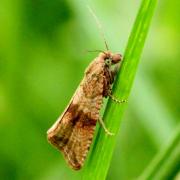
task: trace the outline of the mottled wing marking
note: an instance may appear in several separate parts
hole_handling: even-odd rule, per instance
[[[96,122],[97,121],[90,118],[85,114],[80,112],[77,118],[78,120],[77,122],[72,130],[72,132],[68,142],[62,149],[62,151],[63,151],[67,161],[68,161],[69,165],[75,169],[80,169],[84,162],[85,158],[87,155],[90,145],[91,144],[95,128]]]
[[[104,62],[102,58],[96,58],[88,67],[85,73],[85,77],[80,84],[80,85],[66,110],[51,129],[48,132],[48,140],[54,145],[61,151],[62,151],[66,160],[71,167],[76,170],[81,168],[83,164],[88,151],[91,144],[95,128],[96,123],[99,117],[99,111],[101,107],[102,103],[103,96]]]

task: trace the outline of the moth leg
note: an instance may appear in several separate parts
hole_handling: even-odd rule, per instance
[[[104,123],[104,122],[100,116],[98,120],[100,124],[103,128],[106,133],[111,136],[115,134],[111,132],[106,128],[106,127]]]
[[[128,101],[126,100],[119,100],[115,97],[112,95],[112,89],[110,89],[108,95],[113,101],[119,104],[126,103]]]

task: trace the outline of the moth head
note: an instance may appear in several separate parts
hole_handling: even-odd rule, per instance
[[[122,59],[122,55],[118,53],[114,54],[109,51],[105,51],[107,52],[104,52],[104,59],[106,64],[110,66],[111,65],[119,63]]]

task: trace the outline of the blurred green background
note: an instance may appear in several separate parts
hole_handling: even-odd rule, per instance
[[[69,1],[55,0],[51,1],[45,0],[28,0],[24,1],[18,0],[0,0],[0,21],[1,25],[0,32],[0,178],[4,180],[20,180],[29,179],[33,180],[80,179],[81,174],[68,168],[61,154],[46,142],[46,131],[54,122],[64,109],[83,76],[84,69],[97,54],[87,53],[88,50],[104,49],[104,44],[94,19],[85,6],[89,4],[94,10],[102,24],[109,47],[114,52],[119,52],[123,53],[141,1],[137,0],[88,1],[74,0]],[[138,177],[144,170],[158,151],[167,143],[179,121],[180,113],[180,68],[179,34],[180,30],[179,1],[159,0],[145,46],[136,78],[119,134],[117,144],[107,178],[111,180],[118,179],[128,180]]]

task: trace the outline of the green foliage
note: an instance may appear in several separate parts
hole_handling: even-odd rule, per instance
[[[155,157],[151,163],[145,171],[139,178],[139,180],[145,180],[143,179],[149,180],[154,179],[152,180],[167,179],[173,179],[176,174],[178,173],[180,166],[179,167],[180,161],[180,126],[178,126],[173,136],[169,141],[166,148],[165,146]]]
[[[0,148],[0,177],[4,180],[22,180],[26,179],[37,180],[72,180],[91,177],[90,173],[97,177],[102,175],[101,179],[106,176],[108,180],[121,179],[126,180],[135,179],[141,175],[155,175],[160,163],[162,167],[161,172],[165,171],[172,176],[176,176],[178,159],[175,152],[178,146],[170,144],[167,140],[172,134],[179,121],[180,113],[180,104],[179,81],[180,77],[179,30],[179,0],[172,1],[166,0],[160,1],[156,11],[146,43],[141,61],[138,67],[138,72],[130,94],[131,98],[128,98],[134,74],[136,70],[136,65],[145,37],[148,24],[134,24],[134,28],[128,43],[132,46],[127,46],[122,67],[114,88],[114,94],[119,99],[128,99],[128,107],[121,123],[122,112],[126,104],[118,105],[110,100],[104,117],[105,123],[111,131],[116,133],[116,137],[107,137],[101,127],[88,160],[83,169],[77,172],[70,169],[65,162],[61,154],[48,143],[46,137],[46,132],[65,108],[83,76],[84,69],[98,54],[83,53],[88,50],[104,49],[103,42],[98,32],[97,26],[82,0],[63,1],[33,0],[24,1],[18,0],[0,0],[0,20],[2,28],[0,28],[0,134],[1,141]],[[123,52],[141,1],[123,0],[101,0],[97,1],[89,0],[89,4],[96,13],[102,24],[108,44],[112,52]],[[142,46],[136,47],[135,43],[139,38],[139,34],[132,36],[133,32],[139,32],[144,25],[145,28],[139,42]],[[164,156],[166,150],[157,152],[164,147],[171,147],[171,157]],[[156,153],[161,154],[156,163],[150,163]],[[145,17],[144,12],[139,17],[144,18],[141,22],[148,18],[152,12]],[[150,0],[145,1],[148,7]],[[103,151],[97,152],[102,149],[100,145],[104,147]],[[120,134],[117,133],[120,125]]]
[[[150,24],[151,19],[153,15],[154,9],[156,4],[156,0],[143,0],[133,27],[124,56],[124,58],[120,72],[114,85],[114,93],[117,98],[122,99],[128,99],[129,95],[137,68],[140,56],[141,55],[145,40]],[[103,129],[101,128],[95,139],[95,143],[84,174],[84,179],[105,179],[107,174],[110,163],[115,145],[116,136],[111,137],[104,133]],[[119,130],[121,120],[124,109],[125,104],[116,104],[111,100],[107,105],[104,115],[104,119],[106,123],[109,130],[117,134]]]

